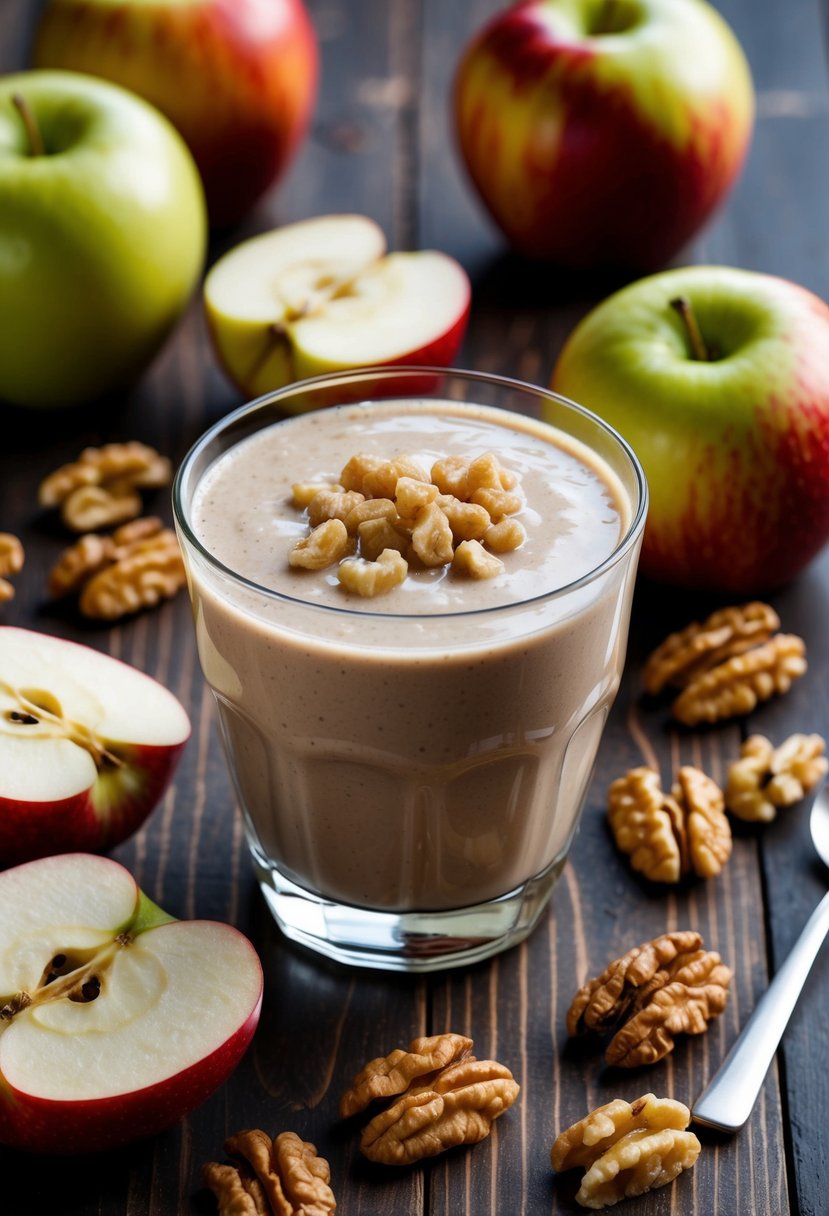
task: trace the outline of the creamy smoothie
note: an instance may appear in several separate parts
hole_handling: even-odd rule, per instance
[[[336,904],[394,913],[466,909],[498,898],[561,867],[574,831],[604,722],[617,688],[623,661],[635,559],[616,560],[637,506],[611,466],[582,442],[529,417],[452,400],[385,401],[321,410],[268,426],[233,445],[204,470],[193,490],[188,523],[202,550],[188,552],[198,645],[204,673],[216,693],[224,735],[254,854],[260,868]],[[336,564],[322,570],[294,569],[288,554],[309,529],[307,514],[292,503],[294,483],[338,483],[344,464],[356,453],[384,461],[403,454],[427,471],[449,456],[471,460],[494,452],[522,500],[517,518],[526,537],[517,549],[499,554],[503,569],[491,578],[471,578],[448,564],[433,568],[411,561],[405,579],[385,594],[365,599],[343,589]]]

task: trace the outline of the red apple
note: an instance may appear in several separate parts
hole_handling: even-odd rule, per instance
[[[23,629],[0,626],[0,867],[43,856],[78,849],[100,851],[115,846],[138,828],[156,804],[168,784],[191,729],[187,715],[176,698],[153,679],[126,664],[82,645]]]
[[[753,88],[744,55],[729,26],[705,0],[522,0],[495,17],[474,39],[461,59],[455,81],[455,113],[459,144],[474,185],[509,241],[523,254],[573,266],[654,269],[666,262],[703,224],[732,185],[742,165],[753,123]]]
[[[40,1153],[92,1152],[122,1144],[164,1129],[205,1101],[236,1067],[255,1033],[262,1001],[262,969],[251,943],[230,925],[206,921],[175,921],[142,894],[129,872],[112,860],[87,854],[65,854],[28,863],[0,873],[0,1143]]]
[[[466,329],[471,297],[469,280],[457,261],[437,251],[387,254],[384,234],[375,222],[362,215],[330,215],[290,224],[239,244],[215,264],[205,279],[204,300],[209,331],[218,357],[227,374],[248,398],[324,373],[362,366],[415,365],[445,366],[452,362]]]
[[[648,479],[650,504],[640,563],[640,570],[661,581],[744,597],[773,588],[793,578],[829,540],[829,307],[809,290],[777,277],[728,267],[691,266],[649,276],[611,295],[578,324],[559,353],[551,387],[601,415],[625,437],[637,453]]]
[[[316,92],[318,60],[316,36],[301,0],[143,0],[50,0],[39,23],[34,50],[35,65],[59,67],[100,76],[131,89],[161,110],[185,138],[203,177],[211,226],[223,226],[237,221],[284,171],[306,131]]]

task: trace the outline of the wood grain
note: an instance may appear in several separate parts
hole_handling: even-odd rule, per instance
[[[41,477],[89,443],[141,437],[179,460],[201,432],[240,400],[215,367],[196,300],[166,349],[129,397],[70,414],[43,419],[7,409],[0,458],[0,526],[24,537],[28,563],[2,619],[84,641],[143,668],[174,690],[190,711],[194,729],[174,786],[143,831],[114,852],[152,897],[177,916],[213,917],[235,923],[251,936],[264,962],[266,991],[260,1030],[237,1074],[209,1103],[162,1137],[97,1159],[35,1160],[0,1149],[1,1211],[89,1216],[164,1216],[215,1211],[197,1176],[202,1161],[220,1157],[224,1136],[244,1126],[296,1129],[331,1161],[341,1213],[371,1216],[471,1216],[576,1212],[573,1180],[553,1177],[548,1152],[556,1132],[599,1102],[653,1090],[691,1102],[713,1072],[825,887],[826,875],[812,857],[804,805],[767,828],[737,830],[733,859],[720,879],[664,892],[640,881],[616,854],[604,820],[608,782],[635,763],[656,762],[666,781],[680,763],[693,762],[720,778],[746,730],[763,730],[777,740],[794,729],[829,732],[829,559],[773,599],[786,628],[806,637],[811,670],[785,700],[766,706],[746,724],[695,733],[673,728],[663,704],[643,702],[638,676],[644,656],[666,632],[708,612],[714,602],[640,583],[636,594],[627,674],[607,728],[580,831],[549,911],[530,941],[494,961],[459,972],[418,979],[347,970],[312,957],[281,939],[254,885],[210,699],[198,668],[185,598],[109,630],[91,625],[43,596],[45,573],[66,541],[56,523],[35,511],[35,489]],[[285,180],[238,229],[213,242],[211,259],[240,238],[282,222],[332,210],[366,212],[382,223],[393,248],[436,247],[460,257],[474,279],[475,305],[460,364],[546,383],[564,338],[578,318],[617,283],[535,267],[507,253],[466,183],[453,146],[450,85],[461,46],[502,1],[308,0],[321,43],[323,87],[309,140]],[[730,263],[782,274],[828,297],[829,103],[819,10],[815,0],[792,0],[785,6],[724,0],[718,5],[748,50],[758,92],[757,134],[743,178],[728,204],[692,249],[678,259]],[[819,959],[748,1127],[733,1139],[708,1136],[695,1170],[672,1187],[636,1201],[635,1213],[814,1215],[824,1210],[829,970]],[[472,1034],[476,1052],[508,1063],[522,1087],[522,1099],[481,1145],[400,1173],[367,1165],[358,1154],[359,1123],[342,1125],[336,1115],[339,1094],[366,1060],[420,1034],[450,1028]],[[728,1010],[701,1039],[685,1041],[659,1066],[629,1075],[605,1068],[597,1050],[565,1041],[564,1015],[578,984],[632,945],[676,926],[696,928],[735,970]],[[26,0],[4,0],[0,8],[0,68],[22,67],[38,7]],[[170,518],[164,495],[150,504]]]

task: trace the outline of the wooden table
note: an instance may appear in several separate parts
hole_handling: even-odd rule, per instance
[[[641,704],[638,675],[643,656],[666,632],[706,613],[715,603],[642,585],[637,590],[626,679],[608,725],[578,838],[548,913],[526,945],[470,970],[419,978],[343,969],[290,946],[277,932],[254,883],[219,743],[213,706],[198,669],[186,598],[108,629],[92,626],[46,600],[43,580],[66,538],[34,505],[38,479],[88,444],[136,438],[155,444],[177,461],[205,428],[238,403],[212,358],[196,301],[161,356],[126,400],[64,416],[3,414],[0,528],[22,535],[28,562],[2,620],[85,641],[147,670],[177,693],[192,715],[193,733],[174,785],[143,830],[115,852],[147,892],[175,916],[228,919],[251,936],[265,965],[266,989],[261,1023],[251,1050],[228,1085],[178,1127],[148,1142],[96,1159],[40,1160],[0,1151],[0,1212],[82,1214],[210,1213],[214,1208],[198,1177],[202,1161],[221,1157],[224,1135],[246,1126],[297,1130],[329,1159],[343,1216],[571,1212],[574,1186],[549,1170],[549,1148],[556,1131],[601,1102],[650,1090],[691,1102],[714,1071],[823,891],[827,877],[810,850],[805,804],[761,830],[737,830],[733,858],[719,879],[664,893],[645,888],[616,853],[604,823],[605,790],[611,779],[655,751],[666,776],[680,762],[695,762],[720,779],[744,732],[761,729],[777,740],[793,730],[829,732],[829,561],[825,558],[773,600],[785,628],[806,638],[811,669],[789,695],[743,722],[698,734],[674,732],[663,709]],[[216,243],[211,254],[276,223],[337,209],[368,213],[382,224],[393,248],[436,247],[458,256],[475,280],[474,310],[460,365],[546,382],[564,337],[591,304],[615,286],[527,265],[507,255],[460,177],[448,121],[447,88],[459,49],[500,0],[309,0],[323,50],[322,88],[312,132],[290,175],[243,227]],[[829,298],[829,101],[818,0],[790,0],[786,6],[722,0],[719,5],[746,47],[759,95],[756,136],[742,180],[726,207],[684,259],[732,264],[782,274]],[[624,1209],[635,1213],[814,1214],[829,1210],[825,1115],[829,1107],[829,966],[824,955],[815,967],[750,1122],[732,1139],[703,1134],[704,1151],[691,1174]],[[394,1174],[367,1166],[335,1114],[340,1091],[366,1059],[424,1033],[450,1028],[473,1035],[477,1053],[507,1062],[523,1088],[520,1101],[481,1146]],[[695,927],[735,970],[725,1016],[650,1070],[620,1075],[566,1042],[563,1017],[577,985],[627,948],[668,928]],[[37,9],[31,0],[4,0],[0,9],[0,67],[22,67]]]

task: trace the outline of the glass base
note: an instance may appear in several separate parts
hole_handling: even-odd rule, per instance
[[[549,867],[521,886],[493,900],[461,909],[421,912],[379,912],[333,902],[303,888],[286,878],[272,862],[265,862],[253,852],[254,865],[263,895],[280,929],[289,939],[347,965],[414,973],[436,971],[478,962],[523,941],[535,926],[546,905],[565,860],[564,854]]]

